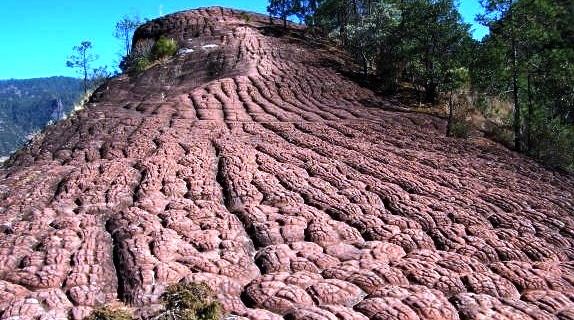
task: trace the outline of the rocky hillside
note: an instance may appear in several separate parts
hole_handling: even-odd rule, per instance
[[[61,120],[63,116],[71,111],[75,102],[79,99],[81,92],[80,80],[67,77],[51,77],[45,78],[14,80],[0,80],[0,158],[7,156],[21,146],[33,132],[41,130],[48,122]]]
[[[431,116],[399,111],[395,102],[374,95],[345,77],[346,57],[293,27],[286,35],[266,17],[216,7],[179,13],[149,22],[136,32],[134,43],[165,35],[179,40],[184,48],[179,55],[136,76],[120,76],[98,90],[85,110],[49,129],[30,146],[16,154],[0,172],[0,319],[82,319],[96,306],[120,300],[144,316],[152,314],[166,285],[180,281],[206,282],[215,289],[231,319],[574,319],[574,178],[551,171],[486,139],[460,140],[444,137],[445,122]]]

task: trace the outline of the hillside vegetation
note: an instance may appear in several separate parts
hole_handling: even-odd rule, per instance
[[[329,36],[351,53],[362,67],[364,79],[369,79],[378,89],[388,93],[396,93],[406,82],[420,93],[419,102],[447,105],[449,135],[456,133],[450,129],[466,126],[471,110],[487,117],[500,113],[499,102],[511,104],[511,111],[491,119],[500,124],[491,130],[497,140],[504,140],[516,150],[533,156],[551,166],[574,169],[574,2],[565,0],[481,0],[485,13],[476,18],[491,31],[481,42],[471,38],[470,25],[464,23],[454,0],[270,0],[268,10],[270,14],[285,19],[296,16],[307,23],[314,32]],[[471,100],[471,106],[463,107],[455,101]],[[468,97],[463,99],[455,99],[461,95]]]
[[[50,121],[55,121],[60,119],[72,109],[74,103],[79,97],[81,93],[80,81],[76,79],[67,77],[43,78],[19,80],[0,80],[0,157],[6,156],[24,143],[29,135],[41,129]]]

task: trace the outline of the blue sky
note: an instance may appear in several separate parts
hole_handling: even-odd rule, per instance
[[[267,0],[106,0],[94,1],[72,0],[4,0],[0,12],[0,79],[14,78],[19,79],[61,75],[77,76],[75,71],[65,66],[66,59],[72,52],[72,47],[87,39],[93,43],[94,52],[100,56],[93,66],[106,65],[110,67],[116,66],[120,58],[121,44],[113,35],[115,23],[125,15],[138,15],[143,18],[155,18],[161,15],[187,9],[217,5],[265,13]],[[479,0],[460,0],[460,9],[466,22],[473,23],[475,15],[480,12]],[[487,31],[484,27],[476,26],[475,38],[481,38]]]

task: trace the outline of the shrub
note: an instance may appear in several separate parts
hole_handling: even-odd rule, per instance
[[[136,42],[131,52],[132,55],[138,56],[142,56],[151,57],[152,51],[155,44],[155,41],[152,39],[141,39]]]
[[[156,319],[172,319],[195,320],[212,320],[221,319],[223,315],[223,310],[222,306],[215,298],[215,294],[206,283],[182,283],[169,286],[163,294],[162,299],[164,305],[164,309]]]
[[[120,69],[125,72],[136,74],[140,73],[146,70],[152,63],[152,52],[155,42],[154,40],[150,39],[143,39],[137,41],[129,55],[123,57],[120,63]]]
[[[450,136],[458,138],[462,138],[467,139],[470,135],[470,125],[467,121],[461,120],[454,120],[451,125],[450,130]]]
[[[240,15],[240,18],[246,22],[247,23],[249,23],[251,20],[251,16],[248,14],[244,12],[243,11]]]
[[[558,119],[554,118],[549,120],[543,119],[535,119],[532,124],[531,140],[529,144],[529,153],[551,167],[560,168],[574,172],[574,126],[564,123]]]
[[[131,74],[139,74],[147,69],[157,60],[168,58],[176,54],[178,46],[176,41],[162,36],[156,41],[148,39],[139,40],[135,45],[130,55],[124,57],[120,63],[120,69]]]
[[[134,319],[134,318],[130,310],[124,307],[118,306],[103,306],[93,310],[91,314],[85,320],[130,320]]]
[[[177,51],[178,47],[177,43],[174,39],[168,38],[162,36],[158,39],[154,45],[152,50],[154,59],[156,60],[170,57],[175,55]]]
[[[512,149],[514,141],[514,135],[512,129],[507,126],[505,126],[494,124],[490,130],[485,133],[486,137],[507,147]]]
[[[129,71],[135,74],[138,74],[146,70],[151,65],[151,61],[146,57],[139,57],[134,60],[134,61]]]

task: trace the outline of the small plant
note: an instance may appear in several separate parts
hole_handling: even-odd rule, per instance
[[[130,54],[136,57],[151,57],[153,48],[156,42],[152,39],[139,39],[132,50]]]
[[[247,23],[249,23],[251,20],[251,16],[248,14],[244,12],[243,11],[240,15],[240,18]]]
[[[450,130],[450,136],[458,138],[462,138],[467,139],[470,135],[470,124],[467,122],[463,120],[456,120],[452,122]]]
[[[138,74],[144,71],[151,66],[152,62],[148,58],[144,56],[145,57],[139,57],[135,59],[129,71],[135,74]]]
[[[486,132],[486,137],[507,147],[512,148],[514,136],[512,130],[507,126],[505,126],[494,124],[490,130]]]
[[[178,49],[177,43],[174,39],[168,38],[161,36],[156,42],[152,50],[153,56],[155,60],[157,60],[171,57],[175,55]]]
[[[223,314],[223,310],[222,306],[215,298],[215,294],[207,284],[203,283],[180,283],[178,284],[170,285],[163,294],[162,299],[164,305],[164,309],[156,319],[169,320],[173,319],[194,320],[217,320],[222,318]]]
[[[93,310],[91,314],[85,319],[90,320],[130,320],[134,319],[132,312],[128,309],[124,307],[120,306],[114,306],[106,305]]]
[[[175,40],[161,36],[157,41],[151,39],[139,40],[135,45],[131,53],[123,58],[120,64],[121,71],[127,72],[133,75],[136,75],[146,70],[153,65],[155,61],[168,58],[176,54],[178,47],[177,43]]]
[[[144,39],[136,41],[137,42],[132,49],[130,55],[124,56],[119,66],[122,71],[127,72],[133,74],[138,74],[144,71],[152,65],[152,53],[155,43],[154,39]]]

